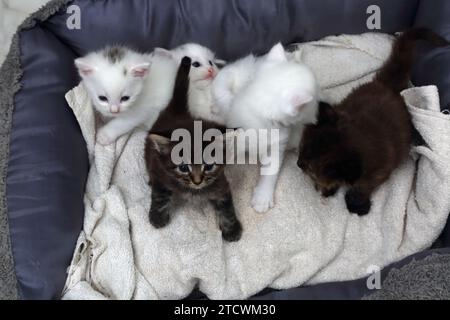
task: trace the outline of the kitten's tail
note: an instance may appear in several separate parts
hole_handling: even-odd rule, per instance
[[[189,76],[191,65],[191,59],[188,57],[184,57],[181,62],[179,66],[175,81],[172,99],[168,109],[170,109],[174,113],[183,113],[187,111],[188,101],[189,80]]]
[[[450,42],[427,28],[414,28],[406,31],[398,37],[393,46],[392,52],[389,58],[378,73],[376,79],[385,84],[397,92],[400,92],[408,87],[410,76],[410,74],[414,60],[416,40],[425,40],[436,46],[445,46],[450,45]]]

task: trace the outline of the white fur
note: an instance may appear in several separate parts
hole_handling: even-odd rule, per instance
[[[180,63],[183,57],[187,56],[192,59],[192,64],[190,72],[190,85],[188,101],[190,113],[193,117],[216,122],[221,123],[225,121],[220,117],[219,117],[212,112],[213,106],[212,91],[211,93],[212,83],[219,70],[218,65],[224,64],[224,61],[216,58],[214,52],[207,48],[198,44],[192,43],[187,43],[169,51],[161,48],[156,49],[160,52],[164,52],[173,57]],[[200,66],[196,67],[196,63],[200,63]]]
[[[262,172],[272,165],[274,160],[260,151],[259,158],[261,165],[261,174],[252,199],[252,207],[259,212],[264,212],[274,206],[274,193],[280,168],[286,148],[294,147],[299,142],[302,125],[309,123],[315,123],[318,109],[318,87],[313,73],[304,65],[294,62],[288,62],[282,44],[276,44],[268,54],[260,58],[248,57],[237,61],[236,66],[233,64],[225,68],[221,73],[224,77],[218,76],[214,93],[218,95],[217,99],[227,115],[226,124],[230,128],[257,129],[279,129],[279,160],[279,165],[274,173],[266,176]],[[259,141],[261,150],[269,150],[277,145],[261,145],[262,141]]]
[[[110,121],[99,130],[97,137],[98,142],[103,145],[108,145],[124,134],[143,124],[149,129],[156,120],[160,111],[167,106],[172,95],[174,81],[177,69],[177,63],[171,58],[160,55],[140,54],[128,49],[126,55],[119,63],[113,64],[106,59],[101,52],[92,53],[83,58],[77,59],[75,63],[83,80],[84,85],[89,93],[96,109],[103,117]],[[130,97],[129,101],[121,102],[120,98],[126,95]],[[108,97],[108,102],[101,101],[98,96],[104,96]]]
[[[238,60],[231,64],[224,67],[218,74],[214,80],[212,86],[213,99],[214,101],[213,113],[216,114],[226,115],[230,109],[231,103],[234,97],[252,78],[255,72],[258,59],[253,55],[249,55]]]

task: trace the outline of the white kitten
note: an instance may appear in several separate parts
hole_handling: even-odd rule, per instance
[[[219,71],[218,67],[225,64],[224,61],[216,58],[214,53],[209,49],[198,44],[192,43],[187,43],[169,51],[158,47],[155,51],[164,52],[167,54],[172,55],[179,63],[185,55],[192,59],[192,65],[190,73],[190,85],[188,101],[190,113],[193,117],[216,122],[223,123],[223,119],[212,113],[213,103],[211,90],[213,81]]]
[[[98,131],[97,138],[98,142],[103,145],[111,144],[119,137],[144,123],[147,128],[151,127],[162,109],[167,106],[171,97],[177,68],[177,64],[174,59],[159,55],[141,54],[126,48],[117,46],[107,48],[101,51],[91,53],[84,57],[75,60],[79,73],[96,109],[105,119],[110,120]]]
[[[281,44],[276,44],[267,55],[257,59],[248,57],[238,61],[238,66],[230,71],[222,70],[232,77],[230,81],[217,79],[229,84],[218,98],[226,109],[228,108],[226,124],[229,128],[258,129],[279,129],[279,139],[274,142],[259,140],[258,158],[261,164],[259,181],[255,189],[251,203],[253,208],[258,212],[264,212],[274,206],[274,193],[285,150],[290,146],[291,132],[295,134],[297,143],[301,124],[316,123],[318,104],[318,87],[313,73],[304,65],[294,62],[288,62],[284,49]],[[278,154],[279,158],[272,156]],[[223,95],[226,90],[230,91]]]
[[[215,114],[224,116],[228,113],[234,96],[246,85],[248,84],[253,77],[259,60],[253,55],[249,55],[224,67],[217,75],[212,84],[213,107],[212,112]]]

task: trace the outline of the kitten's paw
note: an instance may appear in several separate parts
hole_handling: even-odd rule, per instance
[[[112,144],[116,139],[109,131],[103,128],[102,128],[98,131],[97,136],[97,142],[104,146],[106,146]]]
[[[357,214],[361,216],[368,214],[370,210],[371,206],[371,202],[369,198],[360,192],[356,190],[352,189],[349,189],[346,194],[345,197],[345,201],[349,212]]]
[[[242,233],[243,230],[241,225],[239,221],[237,219],[236,221],[231,227],[222,230],[222,237],[225,241],[230,242],[235,242],[240,240]]]
[[[150,212],[149,219],[152,226],[158,229],[162,228],[168,225],[170,221],[170,215],[168,214],[154,213]]]
[[[254,210],[259,213],[264,213],[271,209],[274,205],[273,195],[268,195],[267,192],[262,191],[258,190],[255,190],[251,201],[251,205]]]

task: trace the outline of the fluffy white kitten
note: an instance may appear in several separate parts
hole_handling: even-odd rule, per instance
[[[220,74],[231,77],[216,80],[228,85],[215,91],[221,106],[225,108],[227,127],[249,129],[279,129],[279,139],[272,144],[270,140],[265,141],[259,140],[258,158],[261,165],[259,180],[253,194],[251,205],[258,212],[264,212],[274,206],[274,193],[280,169],[286,148],[290,147],[290,143],[294,144],[298,143],[302,124],[316,123],[318,104],[318,86],[314,75],[310,69],[303,65],[296,62],[288,62],[284,49],[280,43],[272,48],[268,54],[260,58],[256,58],[252,56],[237,61],[237,65],[232,64],[223,69]],[[278,148],[279,159],[271,156],[273,148]],[[295,134],[295,139],[291,138],[291,133]]]
[[[175,60],[166,56],[157,54],[141,54],[124,47],[109,47],[103,50],[91,53],[84,57],[74,60],[84,85],[90,96],[95,108],[108,122],[98,131],[97,140],[101,145],[108,145],[124,134],[143,124],[148,128],[153,124],[162,109],[168,105],[172,94],[177,65]]]
[[[225,61],[216,58],[215,54],[210,49],[195,43],[187,43],[169,51],[162,48],[155,49],[155,52],[161,52],[173,57],[180,63],[183,57],[188,56],[192,61],[192,66],[190,72],[190,84],[188,101],[189,105],[189,111],[193,117],[216,122],[223,123],[223,119],[212,113],[213,104],[212,93],[211,94],[212,83],[219,71],[219,67],[225,64]]]

